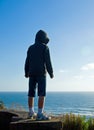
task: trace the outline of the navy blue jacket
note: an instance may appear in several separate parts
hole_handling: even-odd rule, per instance
[[[46,76],[46,72],[48,72],[51,78],[53,75],[53,70],[51,62],[49,49],[47,45],[42,43],[38,43],[38,42],[32,45],[28,48],[27,55],[25,63],[25,75],[26,77],[30,76],[28,77],[33,76]]]

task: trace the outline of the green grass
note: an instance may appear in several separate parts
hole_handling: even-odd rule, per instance
[[[88,121],[88,130],[94,130],[94,119],[90,118]]]
[[[94,119],[92,118],[88,119],[87,120],[85,116],[81,117],[83,116],[77,115],[71,113],[69,114],[65,114],[62,119],[63,126],[63,130],[94,130]]]

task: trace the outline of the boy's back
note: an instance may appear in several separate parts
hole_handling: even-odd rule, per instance
[[[51,63],[49,50],[48,46],[42,43],[36,43],[32,45],[31,45],[28,50],[27,52],[27,56],[25,66],[26,73],[28,73],[30,77],[31,76],[45,76],[46,74],[46,72],[47,70],[50,75],[54,72],[53,71]]]
[[[36,44],[31,45],[28,50],[28,56],[29,60],[28,58],[29,62],[29,73],[30,77],[31,75],[35,75],[39,76],[40,74],[40,76],[45,74],[45,49],[47,48],[46,45],[39,43],[34,43]]]

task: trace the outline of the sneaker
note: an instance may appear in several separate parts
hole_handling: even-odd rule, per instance
[[[48,116],[43,113],[40,114],[37,114],[37,116],[36,120],[50,120],[52,118]]]
[[[32,119],[36,118],[37,114],[35,112],[33,113],[29,113],[28,115],[28,119]]]

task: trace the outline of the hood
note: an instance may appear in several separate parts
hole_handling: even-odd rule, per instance
[[[49,42],[49,38],[47,37],[47,33],[45,31],[41,30],[40,30],[36,33],[35,42],[36,43],[42,43],[47,44]]]

